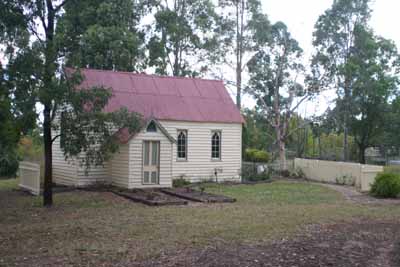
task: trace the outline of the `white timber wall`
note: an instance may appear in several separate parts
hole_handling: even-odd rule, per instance
[[[57,138],[52,145],[52,151],[53,155],[52,159],[53,175],[53,180],[56,184],[60,184],[70,186],[78,186],[78,166],[74,160],[70,160],[66,161],[63,153],[60,147],[60,138]],[[55,135],[58,133],[54,133]]]
[[[172,156],[172,143],[158,128],[156,132],[147,132],[144,130],[138,133],[135,137],[130,140],[129,145],[129,183],[128,188],[163,187],[172,187],[172,164],[171,160]],[[160,141],[160,148],[159,185],[144,185],[142,182],[142,169],[143,141]]]
[[[124,144],[119,147],[119,151],[114,154],[108,165],[109,175],[111,179],[110,182],[114,185],[121,187],[128,188],[129,186],[129,178],[130,160],[130,156],[129,151],[130,147],[129,144]]]
[[[91,166],[87,172],[85,168],[85,167],[78,164],[77,172],[78,180],[77,186],[86,186],[97,183],[101,183],[108,182],[108,174],[107,167],[108,163],[104,163],[104,166]]]
[[[339,162],[316,160],[301,159],[297,158],[295,160],[295,169],[300,169],[308,179],[321,182],[341,184],[352,185],[357,187],[361,192],[368,192],[378,173],[383,171],[383,166],[368,165],[364,165],[356,163]]]
[[[52,146],[53,158],[52,156],[53,170],[53,181],[57,184],[65,185],[70,186],[86,186],[98,182],[108,182],[107,162],[104,166],[92,166],[87,173],[85,169],[80,163],[77,159],[70,159],[66,160],[62,150],[60,146],[60,138],[58,138],[53,142]],[[57,133],[54,133],[55,136]]]
[[[239,181],[240,177],[242,146],[242,125],[235,123],[204,123],[176,121],[160,121],[164,128],[169,132],[172,137],[177,138],[178,130],[186,130],[188,143],[187,152],[187,161],[177,161],[176,143],[173,145],[172,158],[172,178],[175,179],[182,177],[192,182],[202,181],[211,179],[215,180],[215,169],[223,170],[217,174],[218,181],[223,181],[234,180]],[[217,161],[211,159],[211,135],[214,130],[221,131],[221,160]]]

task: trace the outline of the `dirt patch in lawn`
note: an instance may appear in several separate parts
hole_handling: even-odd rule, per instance
[[[151,206],[157,206],[178,205],[187,205],[188,201],[177,197],[166,194],[157,189],[134,189],[130,190],[114,189],[109,190],[115,194],[124,197],[133,201],[142,203]]]
[[[356,266],[369,267],[383,266],[392,267],[400,266],[399,250],[400,232],[400,222],[388,221],[375,221],[369,222],[355,221],[350,223],[343,223],[328,225],[317,225],[311,226],[302,234],[288,240],[275,241],[267,245],[260,244],[256,245],[246,244],[247,245],[230,244],[218,242],[201,250],[187,250],[175,255],[165,255],[157,260],[138,263],[137,266],[291,266],[304,267],[331,266],[352,267]]]
[[[186,188],[174,188],[162,189],[162,193],[163,192],[172,196],[174,196],[192,201],[198,202],[209,203],[232,203],[236,201],[236,199],[229,197],[228,197],[221,195],[213,194],[195,190],[189,187],[184,187]]]

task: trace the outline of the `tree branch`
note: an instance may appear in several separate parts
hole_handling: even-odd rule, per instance
[[[310,98],[310,95],[307,95],[303,97],[293,108],[289,110],[289,113],[293,113],[304,101]]]
[[[309,122],[306,122],[304,123],[292,130],[287,134],[286,133],[285,138],[289,137],[290,136],[297,131],[305,126],[309,124]]]
[[[53,121],[56,115],[57,110],[58,106],[56,103],[53,105],[53,108],[51,114],[51,121]]]
[[[61,136],[61,134],[59,134],[55,136],[51,139],[51,143],[53,144],[53,143],[57,138]]]
[[[61,2],[61,4],[54,8],[54,11],[57,12],[70,0],[65,0]]]

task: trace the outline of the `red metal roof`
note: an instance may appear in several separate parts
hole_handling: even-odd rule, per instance
[[[244,121],[239,111],[227,91],[222,81],[191,78],[171,77],[123,72],[108,71],[89,69],[81,69],[81,73],[84,77],[81,87],[86,88],[97,86],[101,86],[112,89],[113,97],[110,99],[105,111],[111,112],[124,107],[131,111],[142,114],[146,118],[155,118],[159,120],[193,121],[200,122],[244,123]],[[68,69],[68,72],[74,70]]]

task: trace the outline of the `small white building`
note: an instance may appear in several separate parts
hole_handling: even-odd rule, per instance
[[[75,162],[65,161],[58,139],[53,143],[53,179],[55,183],[74,186],[84,186],[99,182],[104,182],[126,188],[161,187],[171,187],[173,179],[183,178],[192,182],[207,180],[213,180],[224,181],[228,180],[239,181],[240,177],[242,146],[242,130],[243,118],[233,102],[222,81],[188,78],[169,77],[87,69],[80,70],[84,78],[83,87],[103,86],[112,89],[113,95],[106,108],[105,112],[111,112],[125,106],[128,110],[141,113],[146,120],[146,126],[138,133],[132,136],[121,130],[118,135],[121,142],[120,149],[113,157],[111,161],[105,163],[103,167],[92,167],[86,175],[84,168]]]

